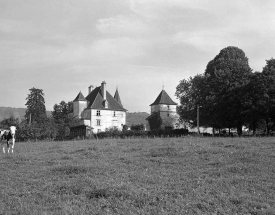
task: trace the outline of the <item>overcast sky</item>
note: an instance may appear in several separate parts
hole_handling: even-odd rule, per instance
[[[245,52],[253,71],[261,71],[267,60],[274,57],[275,47],[275,1],[270,0],[199,0],[78,0],[0,0],[0,106],[15,107],[25,107],[26,99],[29,89],[33,87],[43,89],[47,110],[52,110],[54,104],[63,100],[72,101],[81,90],[86,97],[89,85],[99,86],[103,80],[107,82],[107,90],[113,95],[117,86],[124,106],[130,112],[144,111],[149,112],[149,106],[156,98],[161,91],[163,86],[166,91],[174,101],[178,102],[174,96],[176,87],[180,80],[205,72],[206,64],[217,55],[220,50],[228,46],[237,46]]]

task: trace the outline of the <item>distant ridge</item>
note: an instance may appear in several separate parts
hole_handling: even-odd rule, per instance
[[[25,118],[25,116],[26,108],[21,108],[5,107],[0,107],[0,121],[4,120],[5,119],[10,118],[12,115],[12,117],[21,119],[21,120]],[[46,113],[48,116],[51,115],[51,111],[46,111]]]
[[[4,120],[5,119],[10,118],[12,116],[15,118],[24,119],[26,108],[20,108],[4,107],[0,107],[0,121]]]
[[[11,117],[12,116],[16,118],[22,119],[26,118],[25,117],[26,108],[22,108],[4,107],[0,107],[0,121]],[[146,124],[146,120],[145,119],[151,114],[149,114],[145,112],[127,112],[126,115],[126,124],[129,125]],[[51,111],[46,111],[47,115],[49,116],[51,115]]]
[[[136,112],[130,113],[131,112],[127,113],[126,118],[126,124],[129,125],[145,124],[146,124],[146,118],[151,114],[149,114],[145,112]]]

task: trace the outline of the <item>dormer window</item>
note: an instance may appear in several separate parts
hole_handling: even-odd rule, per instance
[[[100,110],[97,110],[96,115],[99,116],[100,116]]]

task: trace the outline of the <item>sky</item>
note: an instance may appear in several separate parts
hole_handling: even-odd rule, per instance
[[[224,48],[230,46],[235,46],[243,50],[248,58],[250,67],[255,71],[261,71],[267,60],[275,57],[275,1],[269,0],[261,1],[255,0],[136,0],[9,0],[0,0],[0,106],[11,107],[25,107],[26,98],[32,87],[43,89],[46,109],[51,111],[54,105],[63,101],[72,101],[80,91],[87,97],[89,85],[100,86],[101,82],[105,80],[107,89],[113,96],[117,87],[123,106],[130,112],[149,112],[151,105],[163,88],[176,103],[175,91],[179,81],[204,72],[207,64],[211,60]]]

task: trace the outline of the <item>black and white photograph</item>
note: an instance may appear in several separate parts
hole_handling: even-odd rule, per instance
[[[275,215],[275,23],[275,1],[267,0],[105,0],[0,0],[0,196],[0,214],[55,215],[93,214],[98,215]]]

